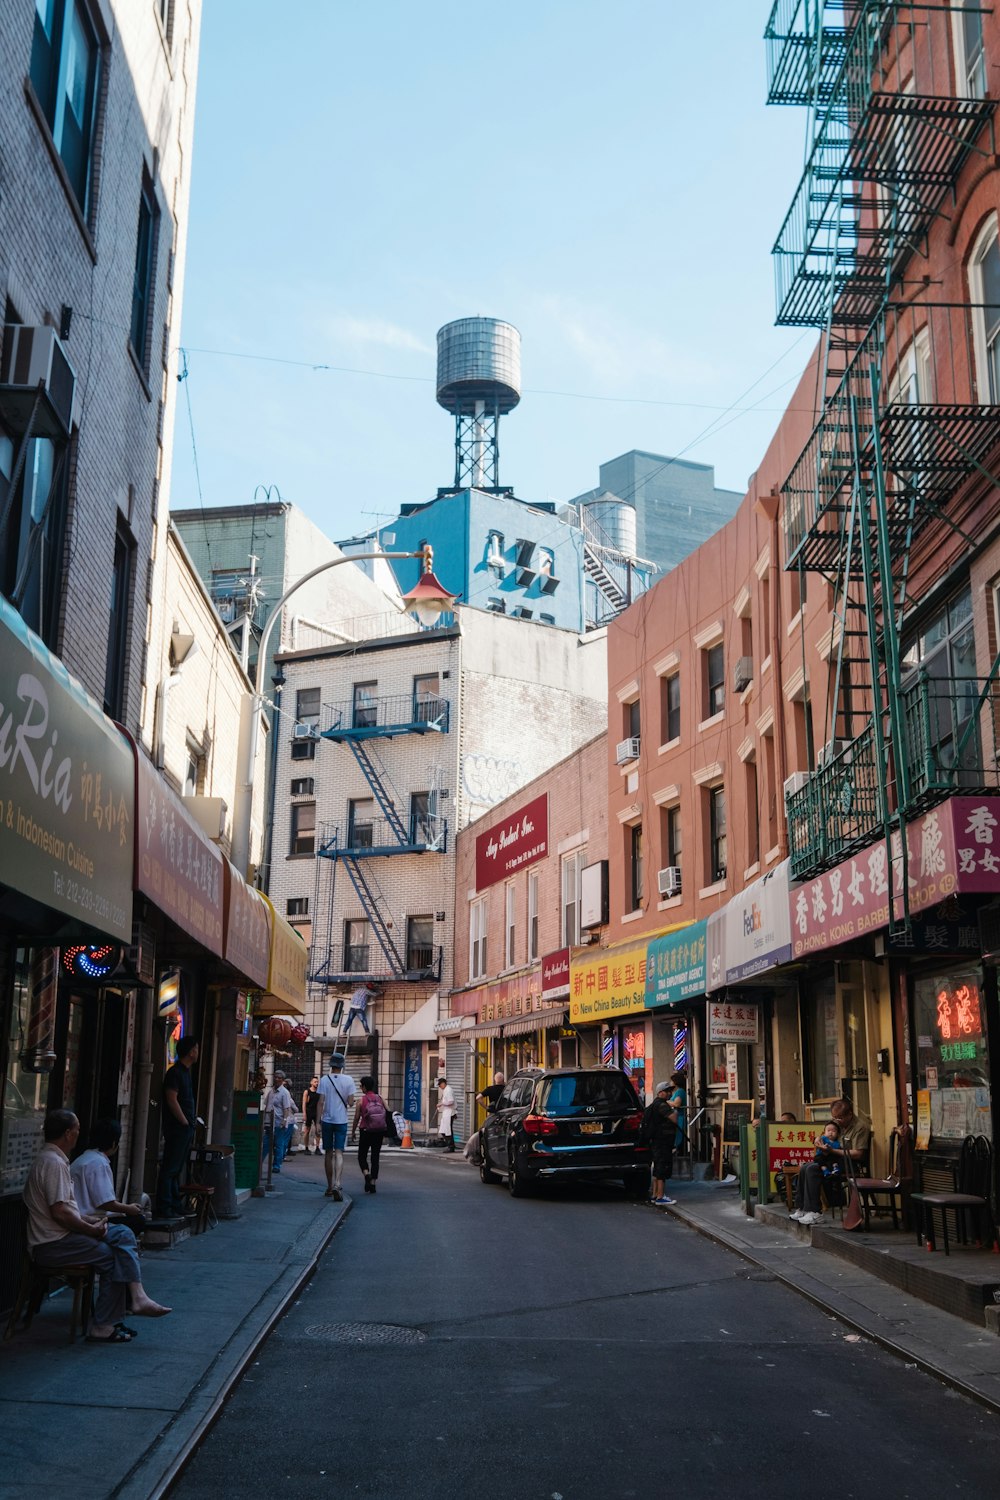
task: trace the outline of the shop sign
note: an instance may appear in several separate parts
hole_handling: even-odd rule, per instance
[[[546,1002],[568,996],[570,989],[570,958],[568,946],[546,956],[542,960],[542,999]]]
[[[137,783],[136,891],[148,896],[164,914],[209,951],[221,958],[223,951],[223,864],[221,852],[206,837],[175,794],[141,753],[136,753]]]
[[[598,1021],[642,1012],[645,1007],[647,945],[645,941],[637,945],[604,950],[596,957],[571,957],[570,972],[570,1018],[573,1023]]]
[[[788,961],[792,952],[789,919],[789,862],[785,860],[732,899],[724,909],[723,950],[724,982],[731,985]]]
[[[260,893],[248,885],[227,859],[224,868],[226,895],[226,922],[223,958],[240,974],[257,987],[266,988],[268,981],[270,950],[270,912]]]
[[[760,1040],[759,1009],[756,1004],[740,1002],[709,1002],[709,1043],[714,1044],[734,1043],[748,1045],[758,1044]]]
[[[647,952],[645,1003],[647,1008],[677,1004],[685,1000],[705,993],[706,977],[706,921],[702,920],[653,939],[649,942]]]
[[[517,1017],[528,1015],[540,1008],[541,990],[541,975],[537,969],[488,986],[482,992],[478,1010],[479,1023],[500,1022]]]
[[[773,1194],[776,1190],[775,1176],[786,1160],[802,1167],[815,1159],[815,1137],[821,1133],[821,1127],[768,1121],[767,1126],[768,1177],[768,1189]]]
[[[495,824],[476,837],[476,890],[480,891],[520,870],[536,863],[548,854],[548,796],[544,793]]]
[[[621,1036],[623,1061],[627,1071],[638,1070],[644,1066],[646,1053],[645,1024],[637,1028],[633,1027],[623,1028]]]
[[[945,980],[939,985],[935,998],[936,1010],[935,1025],[943,1057],[944,1045],[961,1043],[968,1038],[979,1038],[983,1036],[982,1016],[979,989],[973,981],[965,980],[955,984]],[[963,1051],[962,1056],[975,1056],[975,1043],[968,1043],[972,1048],[971,1052]]]
[[[422,1114],[422,1045],[418,1043],[407,1043],[405,1049],[404,1076],[404,1116],[407,1120],[420,1121]]]
[[[6,885],[56,911],[76,917],[90,929],[129,943],[132,935],[132,869],[135,828],[134,756],[128,743],[58,659],[52,656],[5,600],[0,597],[0,865]]]
[[[956,893],[1000,893],[1000,798],[954,797],[906,825],[906,872],[909,912],[916,913],[934,908]],[[891,858],[884,841],[865,849],[832,870],[790,891],[793,957],[798,957],[852,940],[888,925],[891,899],[896,917],[903,916],[903,844],[898,829],[891,838]],[[955,935],[957,949],[976,948],[970,924],[960,925]],[[933,923],[928,924],[936,941],[944,939]]]
[[[301,936],[285,919],[279,916],[269,898],[263,897],[269,909],[271,922],[271,936],[270,957],[267,985],[268,994],[295,1013],[301,1015],[305,1014],[308,950]]]

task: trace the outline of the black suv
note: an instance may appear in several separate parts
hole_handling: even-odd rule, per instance
[[[642,1108],[632,1085],[623,1072],[607,1068],[522,1070],[509,1081],[480,1131],[480,1179],[489,1185],[505,1175],[511,1196],[520,1197],[536,1184],[563,1178],[589,1179],[620,1178],[631,1197],[645,1197],[650,1187],[650,1148],[641,1141]]]

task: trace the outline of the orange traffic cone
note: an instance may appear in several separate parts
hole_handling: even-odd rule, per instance
[[[413,1146],[411,1127],[409,1120],[405,1120],[404,1131],[400,1144],[402,1149],[412,1148]]]

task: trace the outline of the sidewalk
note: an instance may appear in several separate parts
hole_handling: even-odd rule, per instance
[[[885,1279],[886,1268],[877,1276],[846,1257],[818,1247],[839,1233],[845,1242],[869,1242],[854,1253],[876,1257],[889,1254],[889,1242],[829,1227],[812,1232],[786,1219],[779,1223],[776,1212],[759,1219],[746,1217],[735,1187],[673,1180],[669,1187],[678,1204],[665,1212],[745,1258],[912,1366],[916,1365],[967,1396],[1000,1412],[1000,1336],[923,1300]],[[913,1236],[898,1235],[892,1250],[903,1267],[912,1259]],[[1000,1264],[987,1252],[975,1252],[984,1276],[1000,1282]],[[941,1267],[940,1275],[962,1277],[964,1266]],[[940,1252],[930,1258],[924,1250],[922,1259],[946,1260]]]
[[[0,1346],[0,1424],[4,1432],[4,1473],[1,1487],[6,1500],[43,1496],[56,1500],[146,1500],[163,1494],[269,1330],[298,1292],[352,1204],[326,1199],[322,1158],[299,1156],[290,1159],[270,1195],[241,1204],[241,1217],[165,1251],[147,1251],[143,1257],[144,1282],[153,1297],[174,1308],[169,1318],[130,1320],[140,1336],[127,1345],[102,1347],[68,1339],[70,1296],[64,1291],[43,1306],[29,1329]]]

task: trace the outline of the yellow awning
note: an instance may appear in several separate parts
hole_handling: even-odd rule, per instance
[[[264,895],[272,916],[269,967],[267,989],[254,1009],[257,1015],[287,1015],[304,1016],[306,1011],[308,948],[299,934],[275,909],[272,902]]]

